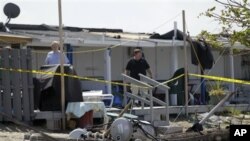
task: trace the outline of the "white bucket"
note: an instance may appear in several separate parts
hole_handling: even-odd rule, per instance
[[[176,106],[177,104],[177,94],[170,94],[170,105],[172,106]]]

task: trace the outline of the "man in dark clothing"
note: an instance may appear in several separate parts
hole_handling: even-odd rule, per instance
[[[149,65],[145,59],[143,58],[142,57],[142,53],[140,49],[135,49],[134,52],[134,56],[128,63],[125,70],[125,74],[129,75],[130,76],[135,79],[140,80],[140,76],[139,75],[140,73],[144,75],[146,75],[148,72],[149,77],[152,78],[152,72]],[[131,83],[131,88],[132,94],[136,94],[135,95],[139,94],[139,90],[145,94],[148,94],[148,89],[144,88],[138,89],[140,88],[133,86]],[[135,104],[138,105],[139,105],[139,103],[136,99]],[[144,97],[143,94],[142,97]]]
[[[144,74],[142,75],[146,75],[148,72],[149,77],[152,78],[152,73],[150,67],[148,63],[145,59],[142,58],[142,53],[140,49],[135,49],[134,52],[134,57],[132,59],[131,58],[127,64],[126,68],[125,73],[126,74],[138,80],[140,80],[139,73]]]

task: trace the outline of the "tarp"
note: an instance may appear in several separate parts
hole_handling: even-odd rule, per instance
[[[192,64],[196,65],[200,62],[203,69],[211,69],[214,63],[214,58],[212,53],[211,48],[205,41],[198,41],[190,39],[187,40],[191,46],[191,56]],[[172,40],[174,35],[174,30],[172,30],[166,33],[161,35],[159,34],[154,34],[151,36],[149,37],[152,39],[159,39]],[[176,40],[183,40],[183,32],[177,29],[176,36]],[[197,54],[197,56],[195,55]],[[196,51],[196,54],[195,53]]]
[[[174,30],[172,30],[166,33],[161,35],[159,34],[154,34],[151,36],[149,37],[152,39],[161,39],[172,40],[174,35]],[[183,32],[177,29],[176,36],[176,40],[183,40]]]
[[[200,41],[192,41],[191,44],[191,58],[192,64],[197,65],[200,63],[202,67],[202,69],[211,69],[214,63],[214,58],[212,53],[211,48],[206,42]],[[199,60],[197,58],[198,56]]]
[[[55,76],[48,74],[40,74],[36,76],[35,84],[35,95],[34,93],[35,101],[35,105],[42,111],[54,111],[61,110],[61,77],[59,76]],[[81,91],[82,91],[81,87],[81,83],[79,79],[69,77],[65,77],[65,98],[66,106],[68,102],[81,102],[83,101]],[[47,65],[41,67],[41,70],[47,72],[55,72],[59,73],[60,71],[60,65]],[[77,75],[75,71],[72,66],[68,65],[64,65],[64,71],[66,74]]]

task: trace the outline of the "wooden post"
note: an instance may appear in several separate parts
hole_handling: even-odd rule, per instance
[[[59,32],[60,48],[60,53],[61,51],[60,60],[60,64],[61,80],[61,104],[62,120],[62,125],[64,131],[66,128],[65,111],[65,90],[64,69],[64,62],[63,45],[63,34],[62,19],[62,15],[61,0],[58,0],[58,6],[59,22]]]
[[[188,116],[188,79],[187,68],[188,70],[187,61],[187,53],[186,38],[186,27],[185,14],[185,10],[182,11],[183,23],[183,34],[184,50],[184,71],[185,85],[184,90],[185,88],[185,115]]]
[[[33,75],[32,73],[28,73],[28,92],[30,103],[29,102],[30,108],[30,113],[32,117],[34,114],[34,92],[33,79]],[[31,49],[29,48],[27,48],[27,70],[32,70],[32,59],[31,54],[32,56]]]
[[[12,117],[12,113],[11,100],[11,89],[10,76],[10,72],[8,71],[2,71],[3,93],[2,101],[3,103],[3,108],[2,108],[4,113],[9,116]],[[10,57],[9,59],[10,54],[8,49],[4,49],[1,51],[2,67],[5,68],[10,68]],[[4,118],[4,121],[8,121],[8,119]]]
[[[23,98],[22,96],[23,102],[23,109],[24,121],[29,122],[31,120],[30,101],[30,97],[28,91],[28,73],[21,73],[22,77],[22,94]],[[27,54],[26,50],[20,50],[21,65],[21,69],[26,70],[27,70]]]
[[[21,79],[20,76],[21,74],[18,72],[9,72],[12,74],[10,78],[11,78],[12,83],[13,87],[13,111],[14,117],[20,121],[22,121],[22,107],[23,107],[21,103],[22,103],[21,95],[20,80]],[[20,69],[20,54],[18,49],[12,49],[10,55],[11,53],[12,59],[12,68],[15,69]],[[27,102],[26,100],[24,103]],[[22,95],[24,95],[23,93]]]

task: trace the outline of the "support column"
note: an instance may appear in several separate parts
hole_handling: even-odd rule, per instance
[[[105,52],[105,80],[109,82],[111,82],[111,50],[109,47]],[[106,83],[106,91],[108,94],[112,94],[111,85],[111,83]]]
[[[230,76],[233,80],[234,78],[234,63],[233,50],[234,49],[230,48],[229,59],[229,61],[230,65],[229,63],[230,67]],[[232,83],[231,82],[230,91],[234,92],[235,90],[235,85],[236,84]]]
[[[178,68],[178,51],[176,45],[175,47],[175,42],[177,35],[177,23],[175,20],[174,25],[174,35],[172,39],[172,43],[171,56],[171,61],[172,63],[170,67],[171,67],[171,75],[173,75]]]

